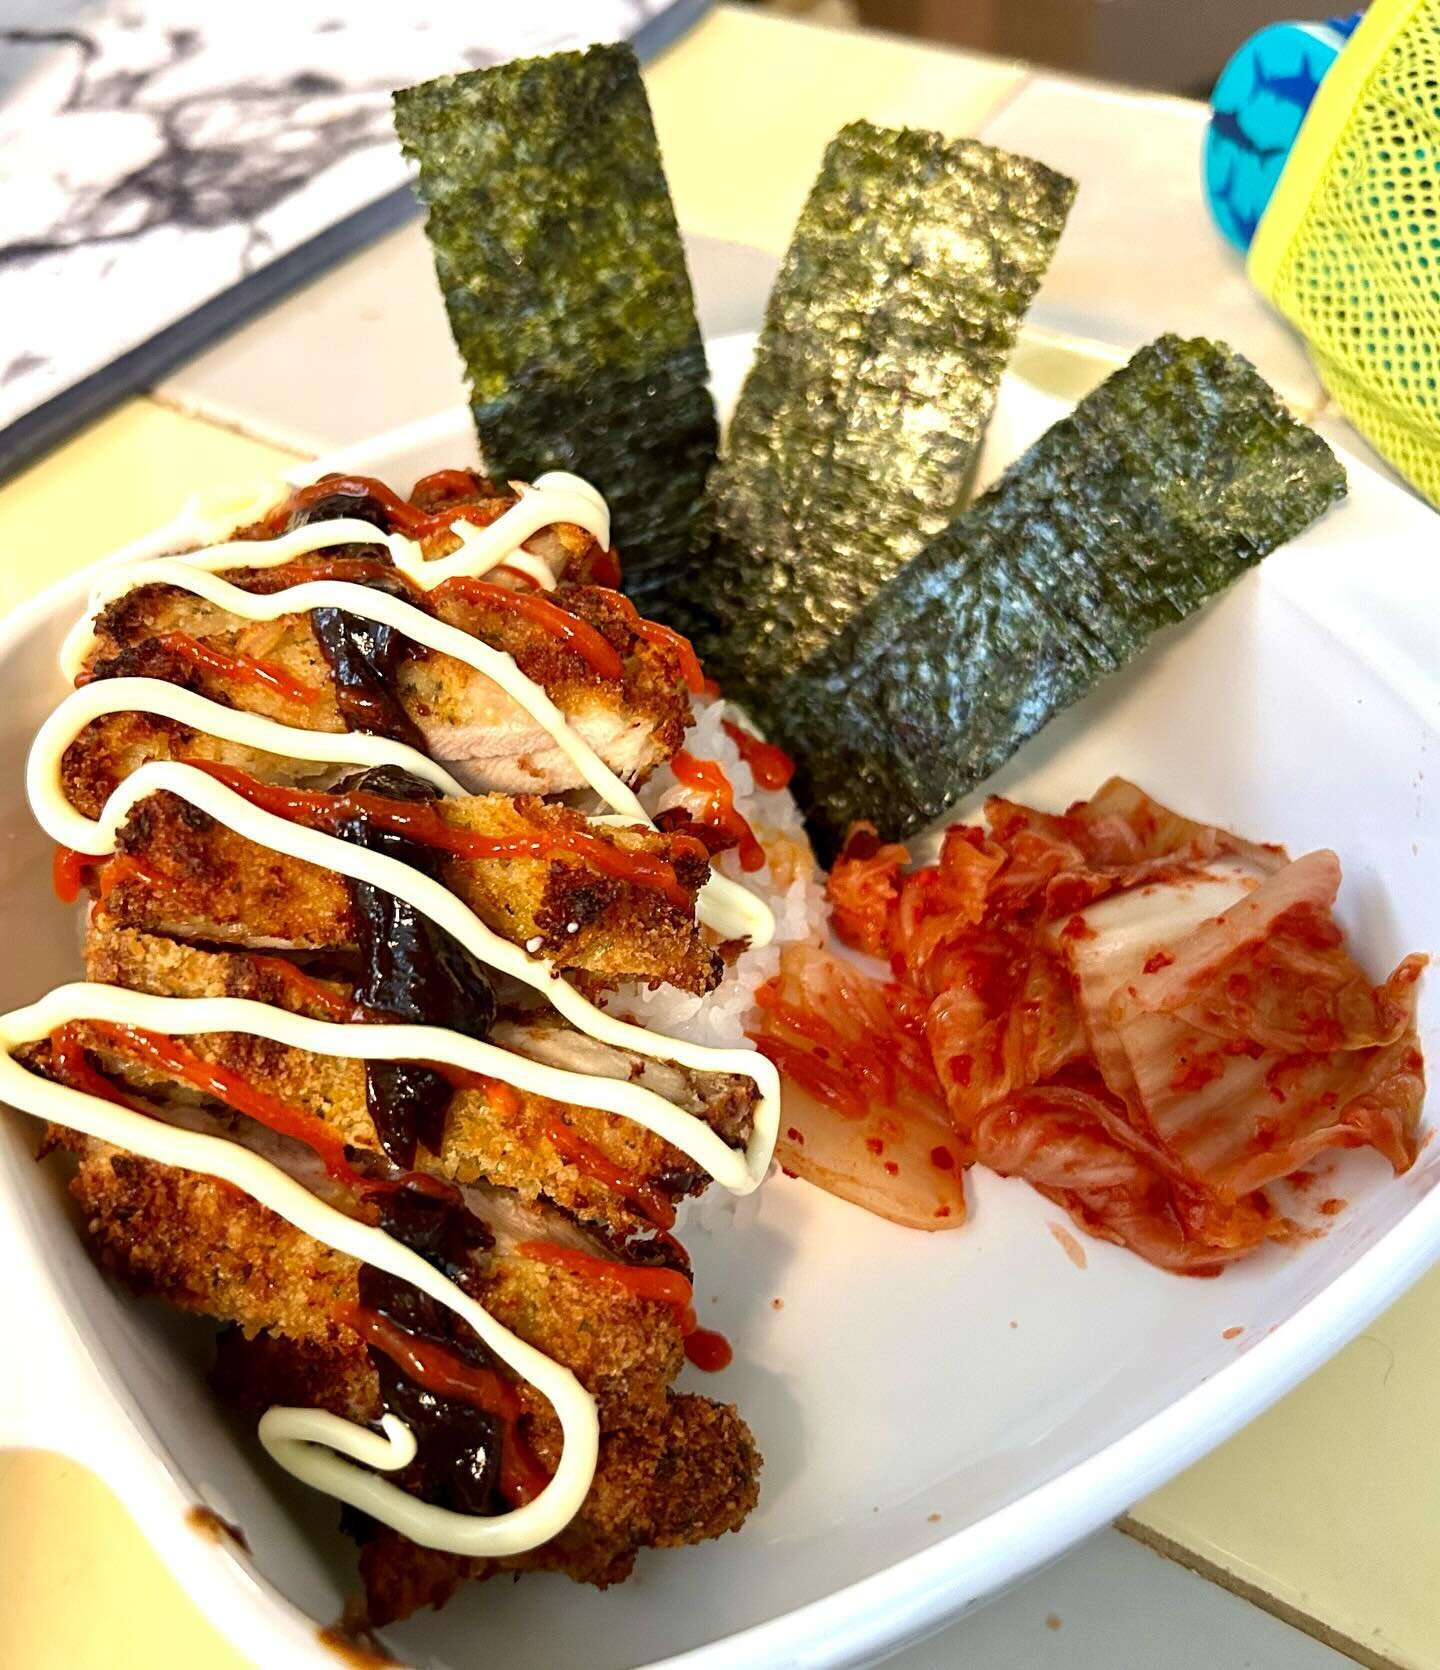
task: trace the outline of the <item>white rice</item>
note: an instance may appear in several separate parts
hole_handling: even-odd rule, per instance
[[[757,729],[734,703],[703,697],[694,698],[695,725],[687,734],[684,747],[698,759],[717,761],[732,785],[736,809],[747,819],[767,856],[767,864],[752,873],[743,871],[734,850],[718,855],[714,867],[762,897],[776,915],[776,933],[770,946],[743,951],[716,990],[702,998],[664,986],[653,991],[639,984],[620,988],[607,1005],[612,1011],[633,1013],[638,1022],[660,1033],[717,1046],[742,1044],[757,987],[778,972],[782,947],[796,943],[822,944],[826,917],[822,875],[812,853],[798,808],[789,790],[767,791],[756,788],[752,772],[721,725],[726,717],[753,732]],[[677,781],[668,765],[657,770],[641,792],[640,798],[651,816],[678,805],[698,810],[705,797]]]

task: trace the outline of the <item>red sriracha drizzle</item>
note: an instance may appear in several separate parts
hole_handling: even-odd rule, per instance
[[[596,673],[607,679],[618,680],[623,677],[624,668],[621,656],[596,628],[541,596],[531,592],[517,592],[474,577],[456,575],[436,588],[437,597],[449,592],[481,606],[515,614],[546,631],[583,658]]]
[[[321,1118],[251,1085],[240,1073],[205,1059],[174,1038],[139,1027],[97,1020],[88,1023],[90,1030],[112,1050],[139,1061],[165,1075],[187,1083],[284,1136],[300,1141],[320,1157],[328,1174],[359,1188],[373,1186],[348,1163],[344,1142]]]
[[[166,888],[169,884],[168,878],[149,864],[128,854],[118,853],[105,861],[98,878],[98,902],[103,907],[107,907],[112,892],[124,881],[137,877],[153,888]]]
[[[678,656],[687,688],[694,694],[707,693],[709,683],[704,677],[697,655],[688,638],[658,622],[637,615],[632,625],[636,635],[643,641],[653,645],[671,648]]]
[[[617,599],[634,634],[643,641],[658,647],[669,648],[677,655],[685,683],[692,694],[706,693],[707,685],[698,657],[689,639],[680,633],[657,622],[642,617],[629,599],[617,593]]]
[[[117,854],[106,857],[83,854],[57,843],[52,862],[52,882],[56,896],[63,903],[74,904],[85,882],[85,870],[99,866],[98,893],[102,905],[117,885],[132,876],[139,875],[154,887],[166,886],[166,877],[142,861],[125,854]]]
[[[413,594],[410,601],[421,607],[426,594],[408,576],[387,561],[376,558],[311,555],[260,572],[270,580],[281,579],[286,587],[327,580],[362,583],[368,579],[401,584]]]
[[[352,1001],[306,973],[284,957],[251,952],[250,960],[257,970],[269,972],[287,988],[290,1003],[295,1009],[303,1011],[307,1007],[321,1009],[331,1020],[344,1021],[350,1020],[355,1006]]]
[[[426,1061],[420,1064],[445,1077],[456,1091],[472,1091],[482,1094],[493,1111],[502,1118],[513,1120],[521,1112],[522,1102],[519,1090],[504,1080],[446,1063]]]
[[[593,553],[588,562],[588,572],[584,576],[587,583],[610,589],[618,588],[622,579],[621,566],[618,553],[613,548],[603,549],[592,548]]]
[[[544,1241],[526,1241],[516,1248],[520,1255],[561,1268],[573,1276],[622,1289],[640,1298],[672,1306],[675,1311],[684,1337],[686,1356],[697,1367],[712,1373],[728,1365],[734,1355],[727,1341],[716,1332],[699,1328],[693,1306],[693,1290],[690,1282],[676,1271],[663,1268],[629,1266]]]
[[[486,836],[452,826],[429,804],[396,801],[361,791],[333,793],[263,783],[235,767],[199,760],[188,762],[219,780],[258,808],[307,826],[328,829],[356,817],[466,860],[492,860],[516,857],[543,858],[561,850],[583,858],[599,871],[638,886],[655,888],[679,908],[688,912],[693,906],[671,863],[654,855],[622,849],[588,830],[560,827],[509,837]]]
[[[520,1506],[536,1498],[549,1482],[549,1476],[514,1426],[524,1409],[516,1389],[491,1369],[467,1363],[437,1343],[419,1338],[380,1313],[355,1304],[337,1311],[337,1318],[358,1333],[366,1343],[388,1355],[409,1379],[438,1397],[466,1402],[501,1421],[505,1427],[501,1447],[499,1489],[511,1506]]]
[[[130,1100],[91,1064],[76,1023],[68,1023],[55,1030],[50,1037],[52,1066],[62,1080],[72,1088],[126,1108],[132,1107]]]
[[[78,898],[84,882],[84,872],[87,868],[105,862],[103,858],[84,854],[64,845],[56,844],[52,862],[52,882],[55,895],[62,903],[73,904]]]
[[[695,1367],[705,1372],[717,1372],[729,1366],[733,1358],[733,1349],[725,1336],[717,1331],[697,1327],[684,1336],[683,1344],[686,1357]]]
[[[757,788],[773,791],[787,787],[792,780],[795,768],[794,763],[786,753],[777,746],[763,741],[733,721],[726,719],[721,722],[722,728],[735,745],[745,763],[750,766]]]
[[[482,527],[496,520],[506,507],[493,501],[486,504],[458,504],[433,512],[425,511],[403,498],[378,478],[360,475],[342,475],[329,477],[297,490],[283,508],[286,516],[296,509],[303,509],[319,500],[335,495],[372,498],[380,505],[395,530],[416,541],[448,529],[454,520],[463,520]],[[479,491],[476,483],[468,480],[464,491]],[[435,481],[435,477],[426,477],[416,487]],[[465,474],[461,472],[437,472],[437,475]]]
[[[293,677],[287,670],[274,663],[239,652],[223,651],[182,631],[168,631],[157,634],[156,641],[197,668],[231,680],[257,683],[288,700],[309,705],[319,700],[324,692],[319,688],[307,685]]]
[[[734,806],[733,790],[721,767],[714,761],[698,760],[683,748],[669,762],[678,782],[706,792],[707,803],[698,821],[710,824],[735,839],[742,869],[748,872],[759,870],[766,861],[765,854],[750,825]]]
[[[93,1019],[85,1024],[106,1047],[188,1084],[281,1135],[302,1143],[320,1158],[330,1176],[364,1194],[382,1194],[410,1188],[447,1201],[459,1197],[454,1185],[440,1178],[413,1171],[383,1179],[368,1177],[349,1163],[346,1143],[319,1117],[253,1086],[243,1075],[204,1058],[174,1038],[139,1027]],[[74,1086],[126,1107],[134,1105],[90,1063],[72,1022],[51,1033],[52,1060]]]
[[[557,1116],[548,1123],[545,1134],[564,1160],[621,1195],[657,1228],[668,1230],[675,1223],[676,1211],[673,1202],[655,1185],[616,1164],[597,1147],[581,1136]]]
[[[450,467],[433,471],[416,480],[411,490],[410,499],[412,503],[418,500],[450,497],[461,498],[467,495],[474,496],[481,488],[481,481],[471,470]]]

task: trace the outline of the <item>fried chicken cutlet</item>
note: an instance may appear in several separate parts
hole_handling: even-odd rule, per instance
[[[582,1510],[560,1536],[532,1552],[492,1561],[467,1559],[421,1548],[384,1526],[362,1526],[362,1568],[370,1621],[382,1626],[426,1605],[441,1605],[461,1582],[503,1571],[552,1570],[604,1587],[627,1576],[639,1549],[696,1543],[738,1528],[758,1497],[759,1458],[752,1437],[733,1407],[670,1389],[684,1357],[675,1309],[570,1274],[496,1245],[478,1254],[472,1291],[505,1326],[573,1370],[598,1402],[603,1426],[599,1466]],[[215,1180],[171,1169],[78,1137],[80,1162],[72,1188],[106,1264],[137,1291],[233,1324],[221,1338],[215,1380],[230,1402],[258,1411],[273,1403],[320,1407],[365,1424],[381,1411],[383,1358],[346,1319],[361,1307],[361,1268]],[[543,1399],[519,1382],[519,1434],[543,1471],[559,1458],[559,1427]]]
[[[708,854],[695,839],[636,829],[592,827],[579,813],[529,797],[488,796],[437,803],[438,837],[461,847],[495,845],[503,856],[474,858],[437,847],[437,876],[493,931],[596,987],[660,980],[696,994],[711,991],[724,972],[720,952],[704,940],[694,918],[695,899],[709,872]],[[172,793],[158,793],[137,804],[120,834],[118,858],[92,878],[110,921],[181,938],[307,950],[354,949],[361,928],[354,893],[344,876],[256,844]],[[296,819],[322,827],[343,820],[352,808],[372,818],[386,813],[382,795],[362,788],[360,801],[311,790]],[[69,767],[74,747],[66,755],[67,794],[81,811],[99,810]],[[258,780],[236,775],[222,779],[247,798],[256,797]],[[403,818],[403,807],[393,802],[388,810]]]
[[[696,920],[710,849],[695,833],[592,818],[555,798],[591,780],[503,689],[467,663],[321,605],[261,622],[171,585],[141,584],[105,605],[77,683],[102,696],[59,760],[59,791],[73,812],[96,821],[117,789],[152,760],[194,764],[251,808],[403,864],[459,900],[482,926],[536,960],[534,989],[486,968],[483,940],[455,939],[417,905],[335,864],[302,861],[231,800],[208,811],[167,786],[134,801],[104,858],[60,854],[93,896],[86,932],[87,975],[94,984],[170,1001],[220,1000],[219,1026],[171,1035],[123,1019],[135,1009],[101,1003],[16,1053],[32,1073],[123,1107],[128,1116],[239,1148],[303,1187],[317,1203],[416,1253],[513,1336],[571,1371],[595,1403],[600,1459],[585,1495],[553,1535],[482,1559],[445,1550],[351,1508],[372,1622],[389,1622],[495,1571],[555,1570],[602,1586],[626,1576],[640,1548],[696,1542],[738,1527],[756,1500],[760,1454],[734,1409],[672,1388],[697,1329],[687,1252],[669,1232],[678,1204],[710,1183],[678,1125],[647,1126],[642,1092],[684,1115],[748,1166],[759,1098],[757,1078],[615,1047],[549,1006],[551,974],[593,1000],[634,982],[705,996],[723,979],[730,950]],[[492,1519],[543,1494],[563,1455],[562,1410],[427,1290],[335,1246],[230,1181],[137,1151],[54,1123],[47,1143],[77,1157],[73,1188],[100,1256],[130,1287],[222,1324],[215,1385],[240,1406],[325,1409],[365,1428],[396,1415],[416,1439],[415,1458],[388,1479],[427,1507]],[[533,597],[502,576],[426,591],[397,566],[385,533],[419,537],[427,562],[457,549],[454,532],[417,526],[458,504],[483,526],[517,502],[467,472],[439,472],[406,503],[378,484],[344,478],[298,493],[241,539],[264,539],[341,515],[374,524],[378,539],[223,571],[240,590],[270,596],[323,575],[383,591],[502,653],[621,778],[637,783],[682,742],[698,672],[685,642],[645,621],[606,582],[606,555],[582,528],[552,525],[523,546],[559,585]],[[418,750],[487,792],[448,796],[406,766],[332,767],[224,740],[103,690],[117,678],[159,679],[207,700],[303,732],[367,731]],[[390,1061],[345,1051],[335,1028],[424,1024],[571,1076],[537,1090],[440,1059]],[[284,1043],[228,999],[332,1025]]]
[[[441,1150],[407,1155],[407,1163],[459,1184],[484,1180],[513,1189],[523,1201],[549,1200],[618,1245],[627,1237],[673,1222],[677,1202],[707,1181],[687,1157],[647,1129],[612,1113],[557,1101],[494,1081],[455,1088],[447,1103]],[[85,948],[89,978],[159,995],[248,997],[325,1021],[348,1016],[356,1006],[352,981],[313,979],[278,957],[197,949],[162,937],[91,923]],[[750,1135],[755,1085],[737,1075],[703,1074],[632,1056],[586,1037],[552,1018],[518,1012],[498,1017],[489,1030],[490,1041],[521,1055],[579,1072],[641,1083],[712,1126],[730,1146],[743,1147]],[[383,1152],[369,1104],[364,1062],[302,1051],[248,1033],[192,1034],[184,1043],[195,1056],[258,1084],[354,1150]],[[195,1099],[193,1084],[172,1064],[157,1064],[127,1053],[116,1035],[80,1024],[75,1035],[110,1077],[154,1099]]]

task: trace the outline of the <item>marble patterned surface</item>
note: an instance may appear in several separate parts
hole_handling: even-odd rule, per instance
[[[6,327],[0,338],[0,429],[317,233],[400,187],[408,176],[390,125],[390,89],[445,72],[635,33],[670,9],[672,0],[424,0],[412,6],[347,5],[327,0],[0,0],[0,287]]]

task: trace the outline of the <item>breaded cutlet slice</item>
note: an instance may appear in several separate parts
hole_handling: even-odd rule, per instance
[[[680,654],[668,639],[637,629],[634,610],[610,588],[563,584],[543,601],[597,633],[616,655],[619,676],[596,669],[565,637],[512,609],[443,592],[407,596],[405,600],[513,658],[520,671],[543,689],[583,740],[626,782],[638,783],[679,748],[692,716]],[[303,729],[336,732],[347,728],[335,698],[333,673],[306,611],[252,622],[175,587],[147,584],[106,606],[96,621],[98,641],[85,670],[90,680],[143,675],[185,685],[220,702]],[[586,786],[583,778],[552,738],[501,686],[461,660],[418,648],[398,666],[392,693],[431,754],[472,789],[550,795]],[[246,656],[280,671],[298,692],[198,661],[186,638],[223,656]],[[305,575],[280,569],[237,578],[249,589],[268,590]]]
[[[416,1166],[462,1184],[482,1179],[514,1190],[528,1203],[544,1197],[615,1239],[649,1228],[656,1207],[703,1191],[710,1179],[688,1156],[639,1124],[616,1115],[506,1087],[491,1095],[477,1089],[457,1089],[446,1111],[444,1149],[435,1157],[420,1149]],[[88,978],[166,997],[241,996],[328,1021],[346,1012],[353,994],[348,984],[304,978],[274,956],[204,950],[129,929],[110,930],[93,919],[85,940]],[[501,1018],[491,1029],[491,1042],[548,1064],[640,1083],[716,1129],[732,1146],[743,1147],[750,1133],[757,1090],[744,1075],[698,1073],[613,1050],[546,1016]],[[318,1056],[244,1033],[190,1035],[185,1046],[317,1118],[356,1149],[380,1152],[380,1142],[367,1108],[364,1066],[357,1058]],[[77,1030],[108,1074],[145,1092],[176,1091],[180,1082],[115,1051],[81,1025]],[[597,1152],[627,1184],[579,1163],[588,1149]]]
[[[423,1608],[444,1606],[462,1583],[510,1573],[549,1571],[604,1589],[629,1577],[640,1549],[690,1546],[739,1529],[757,1501],[761,1460],[750,1431],[734,1407],[698,1395],[670,1393],[648,1418],[602,1429],[596,1476],[580,1513],[559,1535],[528,1553],[495,1559],[474,1559],[421,1547],[387,1526],[371,1524],[362,1543],[360,1561],[369,1625],[382,1628]],[[225,1400],[257,1413],[274,1404],[319,1407],[353,1420],[373,1419],[365,1365],[358,1353],[320,1348],[262,1334],[251,1339],[232,1328],[219,1341],[215,1380]],[[533,1447],[544,1464],[553,1468],[560,1455],[551,1435],[535,1434]]]
[[[249,1196],[211,1177],[161,1164],[75,1132],[53,1127],[50,1146],[63,1146],[80,1158],[71,1186],[100,1259],[138,1294],[157,1296],[180,1309],[236,1324],[249,1335],[264,1331],[325,1350],[358,1350],[359,1338],[336,1314],[358,1302],[357,1261],[302,1232]],[[502,1216],[494,1249],[477,1255],[472,1295],[506,1327],[571,1370],[600,1402],[603,1422],[614,1425],[644,1419],[659,1406],[683,1363],[682,1335],[673,1307],[639,1297],[625,1289],[577,1277],[562,1267],[520,1255]],[[557,1218],[540,1213],[523,1217],[541,1240]],[[522,1389],[538,1409],[549,1411],[542,1398]],[[570,1232],[576,1246],[595,1245]]]
[[[619,861],[630,855],[668,867],[678,902],[659,886],[603,871],[589,855],[553,849],[543,855],[472,859],[440,855],[439,878],[491,929],[599,989],[629,982],[665,982],[692,993],[707,993],[719,983],[725,966],[718,952],[706,943],[694,918],[695,900],[709,873],[708,856],[699,841],[637,828],[593,827],[571,809],[529,798],[496,795],[437,801],[433,807],[452,829],[522,843],[582,831]],[[131,864],[112,866],[99,882],[109,922],[185,938],[253,946],[332,950],[354,947],[358,933],[350,884],[344,876],[253,843],[176,795],[161,791],[138,802],[119,833],[118,850]],[[66,792],[79,809],[93,813],[94,801],[67,769]]]
[[[461,1581],[505,1570],[554,1570],[602,1586],[627,1576],[639,1547],[696,1543],[738,1528],[757,1499],[760,1458],[748,1429],[732,1408],[668,1390],[680,1363],[680,1336],[673,1310],[517,1255],[485,1254],[475,1296],[506,1326],[572,1370],[597,1399],[602,1427],[599,1467],[584,1505],[564,1533],[538,1549],[499,1561],[474,1561],[424,1550],[381,1528],[361,1553],[372,1622],[387,1623],[447,1597]],[[361,1339],[335,1314],[358,1302],[358,1263],[302,1234],[263,1206],[214,1179],[169,1168],[72,1133],[56,1133],[81,1156],[72,1186],[104,1262],[136,1290],[237,1325],[221,1352],[220,1379],[227,1396],[258,1408],[277,1402],[328,1408],[353,1420],[373,1421],[379,1413],[379,1384]],[[553,1469],[559,1454],[559,1424],[539,1394],[522,1385],[524,1436],[542,1464]]]
[[[132,929],[109,927],[99,914],[87,924],[85,943],[87,979],[160,995],[244,997],[319,1019],[331,1018],[353,1000],[353,983],[332,969],[318,975],[279,955],[237,950],[212,950]],[[564,1069],[639,1083],[710,1125],[732,1146],[743,1147],[750,1137],[757,1091],[754,1081],[743,1074],[701,1071],[618,1049],[574,1029],[549,1008],[502,1010],[490,1034],[503,1047]]]

